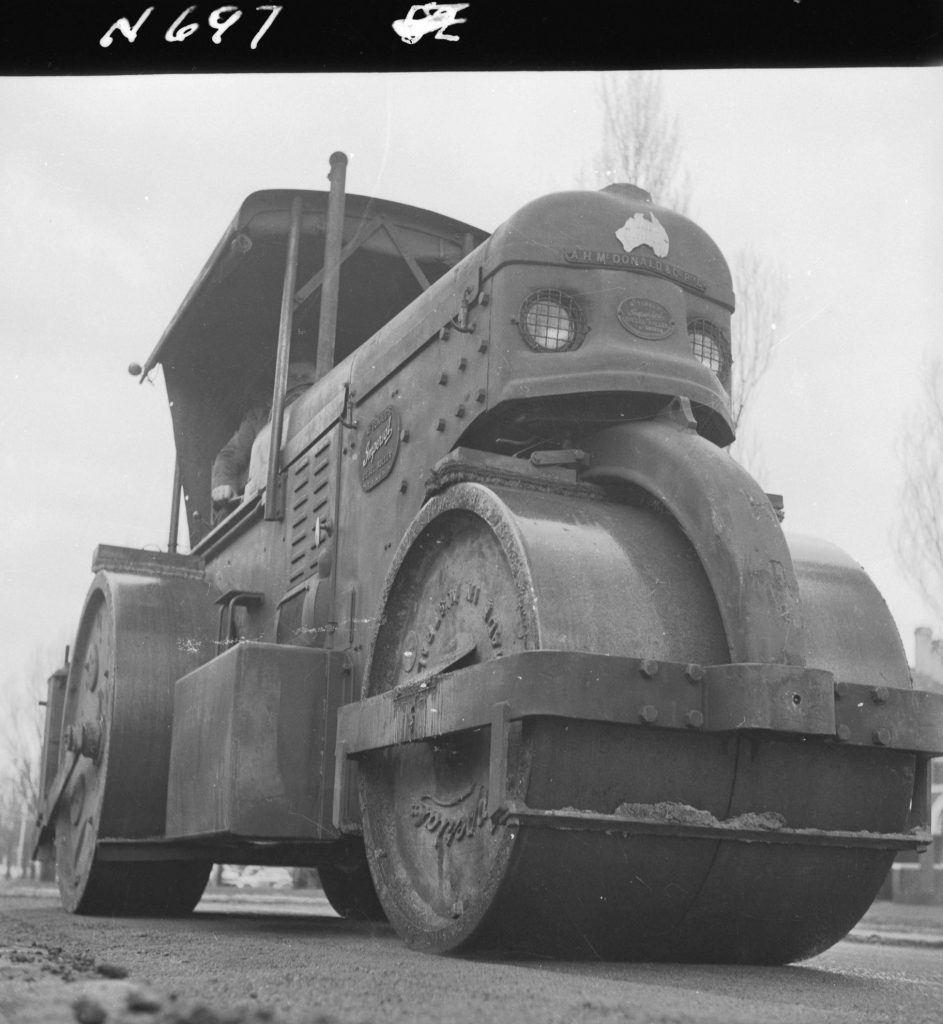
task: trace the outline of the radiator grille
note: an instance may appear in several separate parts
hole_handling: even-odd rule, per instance
[[[320,442],[290,468],[286,498],[290,540],[289,559],[289,586],[297,583],[311,575],[317,570],[319,557],[319,540],[322,547],[326,538],[323,528],[324,521],[331,515],[332,480],[331,465],[331,439],[327,438]],[[317,526],[319,518],[322,525],[319,538]]]

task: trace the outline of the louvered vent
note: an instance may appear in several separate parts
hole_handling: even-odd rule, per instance
[[[328,438],[322,441],[291,467],[288,484],[288,512],[290,524],[289,585],[297,583],[311,575],[318,569],[319,543],[323,546],[326,536],[323,526],[331,511],[331,442]],[[322,527],[320,532],[317,527],[319,518]]]

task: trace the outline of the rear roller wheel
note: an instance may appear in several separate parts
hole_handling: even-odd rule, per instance
[[[532,824],[508,825],[489,813],[490,735],[487,727],[370,753],[359,760],[365,847],[381,904],[393,925],[413,947],[443,953],[474,949],[576,958],[781,963],[814,955],[840,939],[868,907],[894,857],[888,850],[616,833]],[[426,505],[402,543],[388,577],[383,612],[366,672],[365,696],[488,659],[537,648],[585,651],[679,663],[724,664],[730,657],[716,602],[697,555],[670,517],[638,508],[556,495],[459,484]],[[537,810],[571,810],[612,815],[625,805],[673,807],[681,815],[696,809],[724,822],[744,814],[777,815],[791,828],[870,832],[904,832],[913,782],[913,755],[761,734],[713,733],[535,717],[509,726],[507,796]],[[839,613],[854,616],[859,593]],[[823,651],[810,651],[822,668],[830,668]]]
[[[333,909],[343,918],[381,922],[386,921],[386,916],[377,896],[364,851],[360,847],[338,859],[321,863],[317,869],[322,888]]]
[[[61,759],[80,756],[59,802],[55,828],[57,877],[62,902],[67,911],[86,914],[137,914],[178,915],[189,913],[201,898],[212,865],[197,861],[111,861],[103,859],[98,840],[107,833],[106,795],[113,766],[110,759],[115,703],[116,675],[115,624],[109,603],[101,591],[93,591],[84,613],[69,674],[63,709]]]

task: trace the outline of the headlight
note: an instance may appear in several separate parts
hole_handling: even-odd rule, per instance
[[[527,297],[522,305],[517,325],[529,346],[538,351],[559,352],[577,348],[586,332],[582,310],[573,298],[558,290],[542,290]]]
[[[710,321],[699,318],[688,322],[688,333],[693,353],[700,362],[715,373],[725,389],[729,389],[729,378],[731,361],[729,343],[723,331]]]

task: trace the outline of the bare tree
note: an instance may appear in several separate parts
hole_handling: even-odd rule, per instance
[[[943,620],[943,359],[937,355],[928,355],[923,364],[923,385],[921,402],[913,409],[901,439],[900,454],[903,476],[898,527],[894,540],[895,552],[902,571],[937,615]]]
[[[31,822],[35,821],[40,799],[40,764],[45,713],[40,703],[46,699],[46,680],[55,668],[64,648],[57,644],[54,649],[50,644],[35,647],[24,672],[6,677],[3,688],[5,712],[0,720],[0,837],[9,870],[12,842],[24,873],[31,871],[27,838]]]
[[[661,203],[685,214],[691,201],[688,177],[681,164],[677,118],[670,119],[664,111],[663,85],[659,73],[650,71],[604,73],[600,79],[598,95],[603,117],[601,150],[596,159],[595,172],[599,183],[628,182],[646,189]]]
[[[619,180],[635,184],[651,192],[655,201],[686,215],[693,201],[689,177],[682,165],[678,120],[666,114],[662,78],[657,71],[603,73],[597,95],[602,113],[602,144],[595,166],[595,177],[600,186]],[[745,414],[772,362],[777,335],[781,335],[786,296],[785,278],[781,270],[749,246],[734,255],[731,268],[738,308],[732,320],[732,368],[731,411],[738,438],[729,451],[756,476],[762,475],[762,456],[758,439],[745,427]]]
[[[777,341],[782,335],[782,320],[787,291],[785,277],[781,269],[751,247],[747,247],[735,253],[731,268],[737,304],[737,309],[731,321],[731,411],[737,438],[729,452],[755,476],[766,476],[761,450],[756,435],[746,428],[745,415],[752,406],[758,389],[772,362]]]

